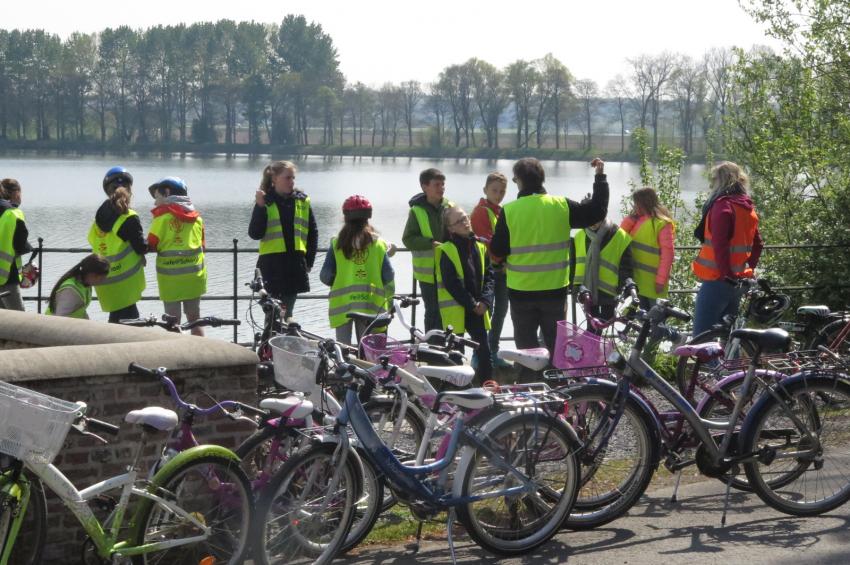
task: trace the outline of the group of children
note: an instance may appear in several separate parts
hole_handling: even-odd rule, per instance
[[[154,202],[150,231],[145,238],[138,215],[131,207],[133,176],[124,167],[112,167],[103,178],[103,189],[107,197],[97,212],[87,238],[94,251],[61,277],[50,294],[47,312],[52,315],[84,318],[94,290],[111,323],[140,316],[136,305],[145,287],[145,254],[156,253],[157,282],[166,313],[180,319],[183,312],[190,321],[200,317],[200,298],[206,291],[204,222],[192,203],[185,181],[169,176],[148,187]],[[420,173],[421,192],[412,198],[402,243],[412,252],[414,276],[418,282],[425,307],[425,330],[452,327],[457,334],[466,333],[481,346],[472,358],[480,381],[489,378],[493,368],[508,365],[496,355],[510,300],[504,262],[492,258],[488,248],[501,213],[509,179],[497,171],[487,176],[483,189],[484,194],[470,215],[445,197],[445,175],[433,167]],[[646,188],[633,192],[634,211],[617,226],[607,219],[575,232],[570,257],[570,285],[589,288],[597,316],[611,316],[615,297],[628,280],[636,281],[644,308],[657,298],[666,296],[673,255],[673,221],[652,188]],[[318,231],[308,195],[295,188],[296,166],[288,161],[276,161],[264,169],[249,227],[249,237],[259,241],[258,265],[269,293],[283,301],[288,316],[293,316],[296,294],[309,290],[309,277],[317,251]],[[367,198],[355,194],[343,202],[344,226],[332,240],[319,277],[330,288],[328,317],[339,341],[351,342],[353,331],[359,340],[365,325],[355,323],[346,316],[351,312],[376,314],[388,308],[394,291],[394,272],[390,260],[396,247],[380,238],[369,222],[373,209]]]

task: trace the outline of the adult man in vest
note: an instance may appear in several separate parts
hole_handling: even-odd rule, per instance
[[[614,316],[617,296],[624,287],[633,285],[633,262],[629,235],[615,224],[609,221],[604,221],[579,231],[574,235],[570,261],[574,266],[572,284],[575,290],[583,286],[589,291],[592,304],[591,312],[597,317],[608,319]]]
[[[419,179],[422,194],[417,194],[409,200],[410,211],[402,239],[404,245],[412,252],[414,278],[418,281],[425,308],[425,317],[424,321],[425,331],[441,328],[441,322],[434,276],[435,262],[434,250],[442,243],[444,232],[442,217],[443,210],[453,204],[444,198],[445,188],[445,175],[437,169],[430,168],[421,172]]]
[[[569,263],[568,258],[570,230],[587,227],[603,220],[607,214],[609,190],[602,159],[594,159],[591,164],[597,170],[591,199],[581,203],[559,196],[549,195],[543,186],[545,174],[540,162],[533,158],[523,158],[513,166],[514,181],[519,188],[518,199],[505,205],[497,222],[490,248],[491,257],[505,261],[507,270],[507,282],[516,346],[521,349],[538,347],[537,329],[542,330],[544,341],[551,354],[554,350],[557,321],[565,319]]]

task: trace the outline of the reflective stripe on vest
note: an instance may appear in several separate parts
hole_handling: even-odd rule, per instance
[[[382,279],[382,269],[387,249],[386,241],[379,239],[372,243],[361,253],[347,259],[342,251],[337,248],[337,241],[335,237],[330,242],[336,266],[336,271],[329,295],[328,310],[329,321],[332,328],[337,328],[350,321],[347,317],[347,313],[356,312],[376,315],[385,310],[388,301],[394,292],[394,286],[392,282],[384,286]]]
[[[413,274],[415,279],[421,282],[430,284],[434,284],[435,253],[433,249],[425,250],[412,251]],[[411,209],[416,219],[422,236],[434,240],[427,211],[422,206],[412,206]]]
[[[85,319],[87,308],[91,301],[92,293],[92,289],[84,284],[75,277],[72,277],[62,282],[57,290],[57,296],[63,289],[72,289],[79,297],[82,303],[80,307],[65,316],[67,317]],[[55,315],[49,305],[45,312],[47,315]]]
[[[266,206],[267,216],[267,222],[266,231],[259,245],[259,254],[282,253],[287,251],[279,209],[276,203],[272,203]],[[295,207],[293,221],[293,240],[294,250],[306,253],[309,228],[310,198],[305,196],[304,198],[295,198]]]
[[[656,292],[655,286],[661,257],[661,252],[658,237],[659,233],[670,223],[660,218],[650,217],[643,221],[639,228],[632,236],[631,248],[634,265],[634,271],[633,278],[638,287],[639,294],[652,299],[661,298],[666,298],[668,294],[669,280],[660,293]]]
[[[567,286],[568,282],[570,217],[567,199],[546,194],[531,194],[509,203],[502,208],[502,213],[510,234],[510,253],[506,259],[507,277],[507,286],[511,289],[523,291],[534,291],[558,289]]]
[[[615,234],[601,250],[599,262],[598,288],[610,295],[616,295],[619,284],[619,265],[624,252],[631,242],[630,236],[619,227]],[[585,230],[579,230],[574,237],[575,247],[575,260],[576,266],[573,285],[578,286],[583,284],[586,269],[587,241]]]
[[[158,239],[157,248],[156,269],[160,298],[163,302],[175,302],[197,299],[207,292],[207,273],[203,248],[204,224],[201,217],[197,217],[194,222],[183,221],[169,212],[155,217],[150,228],[150,233]]]
[[[436,272],[437,296],[444,331],[451,325],[455,334],[462,335],[465,331],[465,309],[456,301],[444,286],[440,263],[440,259],[443,253],[449,258],[455,270],[457,276],[461,281],[465,280],[457,248],[453,242],[446,242],[436,248]],[[482,277],[480,290],[483,290],[483,281],[485,270],[485,260],[486,248],[482,243],[475,241],[479,254]],[[484,317],[485,329],[490,330],[490,321],[489,312],[485,312]]]
[[[735,218],[733,235],[730,241],[729,254],[730,270],[737,277],[752,277],[754,271],[748,265],[748,261],[752,253],[752,245],[758,225],[758,216],[754,209],[748,209],[732,202]],[[718,280],[722,277],[721,270],[716,261],[712,240],[709,216],[707,215],[704,235],[705,239],[697,257],[692,264],[692,269],[695,275],[702,281]]]
[[[142,261],[142,257],[132,250],[128,242],[123,240],[117,235],[124,222],[129,218],[137,215],[135,211],[130,210],[125,214],[119,216],[109,232],[104,232],[99,229],[96,222],[92,224],[88,236],[88,241],[92,247],[94,252],[108,258],[110,265],[110,271],[108,277],[104,283],[94,288],[101,305],[104,312],[113,312],[134,304],[139,300],[146,285]]]
[[[13,263],[17,268],[17,274],[18,284],[22,279],[22,262],[21,257],[15,254],[14,243],[14,236],[18,220],[24,221],[25,217],[24,212],[17,208],[8,208],[0,217],[0,285],[7,284],[11,273]]]

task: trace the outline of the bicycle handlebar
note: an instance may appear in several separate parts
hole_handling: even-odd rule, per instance
[[[120,427],[103,421],[88,417],[84,417],[86,428],[99,432],[106,433],[114,436],[118,435],[120,431]]]

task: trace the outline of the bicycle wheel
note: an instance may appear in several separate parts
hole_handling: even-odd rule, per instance
[[[575,499],[579,483],[579,467],[575,454],[579,446],[568,426],[557,418],[537,412],[513,413],[491,429],[485,429],[488,445],[499,458],[530,479],[536,486],[535,491],[505,496],[489,497],[457,507],[458,518],[474,541],[487,550],[500,555],[513,555],[525,553],[547,541],[558,531],[568,515]],[[472,455],[464,457],[456,472],[462,479],[461,497],[479,497],[519,486],[520,482],[514,474],[503,470],[481,449],[476,449]]]
[[[253,536],[253,559],[262,565],[281,563],[294,564],[309,563],[324,564],[333,559],[345,544],[355,513],[355,506],[361,492],[359,466],[351,453],[346,458],[345,464],[339,469],[334,456],[337,445],[322,443],[294,455],[283,465],[259,499]],[[330,492],[332,483],[337,486]]]
[[[850,322],[843,320],[837,320],[828,324],[823,328],[819,330],[806,349],[813,350],[817,350],[819,346],[830,347],[836,340]],[[850,336],[845,336],[843,340],[835,348],[834,352],[845,359],[850,358]]]
[[[10,563],[24,565],[34,565],[41,562],[41,558],[46,541],[47,529],[47,506],[45,494],[42,483],[38,478],[27,474],[27,479],[30,484],[30,497],[23,522],[21,526],[13,549],[11,554]]]
[[[750,412],[742,430],[742,449],[744,453],[757,452],[763,455],[761,460],[747,463],[745,469],[749,484],[765,503],[784,513],[800,516],[818,515],[840,506],[850,499],[850,386],[847,375],[828,371],[815,371],[794,376],[781,383],[775,390],[780,400],[769,393],[763,395]]]
[[[174,469],[172,473],[162,481],[158,492],[185,511],[211,529],[209,536],[203,541],[134,557],[133,562],[137,564],[197,564],[208,558],[212,558],[216,564],[240,564],[245,559],[253,505],[249,482],[238,462],[223,456],[210,454],[202,456]],[[135,546],[196,536],[202,533],[191,521],[178,515],[162,505],[143,499],[144,506],[139,519],[141,526],[136,532]]]
[[[680,393],[687,398],[696,360],[692,357],[683,356],[678,359],[675,375],[677,387]],[[688,345],[693,345],[714,342],[719,342],[725,350],[730,330],[718,328],[705,331],[693,337],[688,341]],[[697,376],[698,382],[712,381],[716,379],[717,373],[714,368],[702,365]],[[747,358],[752,357],[754,351],[750,343],[741,341],[737,358]],[[696,385],[694,398],[688,398],[695,407],[702,398],[702,390]]]
[[[655,423],[633,397],[628,398],[621,418],[607,439],[607,446],[595,453],[608,434],[602,432],[607,421],[607,413],[615,392],[614,387],[595,384],[582,384],[567,390],[569,411],[564,418],[572,427],[585,446],[577,455],[581,468],[581,480],[579,493],[565,526],[577,530],[593,528],[607,523],[623,515],[635,504],[646,489],[657,467],[660,457],[660,441]]]
[[[700,418],[718,421],[729,421],[732,411],[740,393],[744,376],[738,379],[729,381],[715,388],[708,394],[703,402],[699,412]],[[758,397],[764,390],[759,388],[759,384],[757,380],[754,384],[755,390],[750,392],[750,396],[739,418],[739,422],[743,423],[747,414],[753,407],[753,400]],[[732,487],[745,492],[753,492],[745,474],[737,474],[731,480]],[[757,374],[769,382],[783,379],[784,375],[769,371],[757,369]],[[789,477],[776,477],[769,482],[772,486],[776,487]],[[725,482],[725,476],[719,480]]]
[[[369,399],[363,406],[369,416],[374,428],[383,442],[389,446],[401,461],[414,460],[423,436],[425,425],[425,419],[420,410],[413,402],[408,402],[395,442],[391,442],[395,427],[399,417],[400,407],[393,397],[385,396],[378,396]]]
[[[293,430],[283,430],[270,426],[257,430],[242,442],[234,451],[241,461],[240,465],[249,479],[256,499],[258,492],[264,488],[286,460],[301,444],[301,440],[306,439]],[[273,445],[277,445],[277,453],[271,458],[270,451]],[[279,440],[276,444],[275,439]]]
[[[362,491],[355,504],[355,512],[349,532],[339,553],[346,553],[361,543],[371,531],[380,515],[384,510],[384,505],[386,501],[384,482],[383,478],[371,462],[361,454],[360,459],[362,466],[360,472],[362,479]]]

